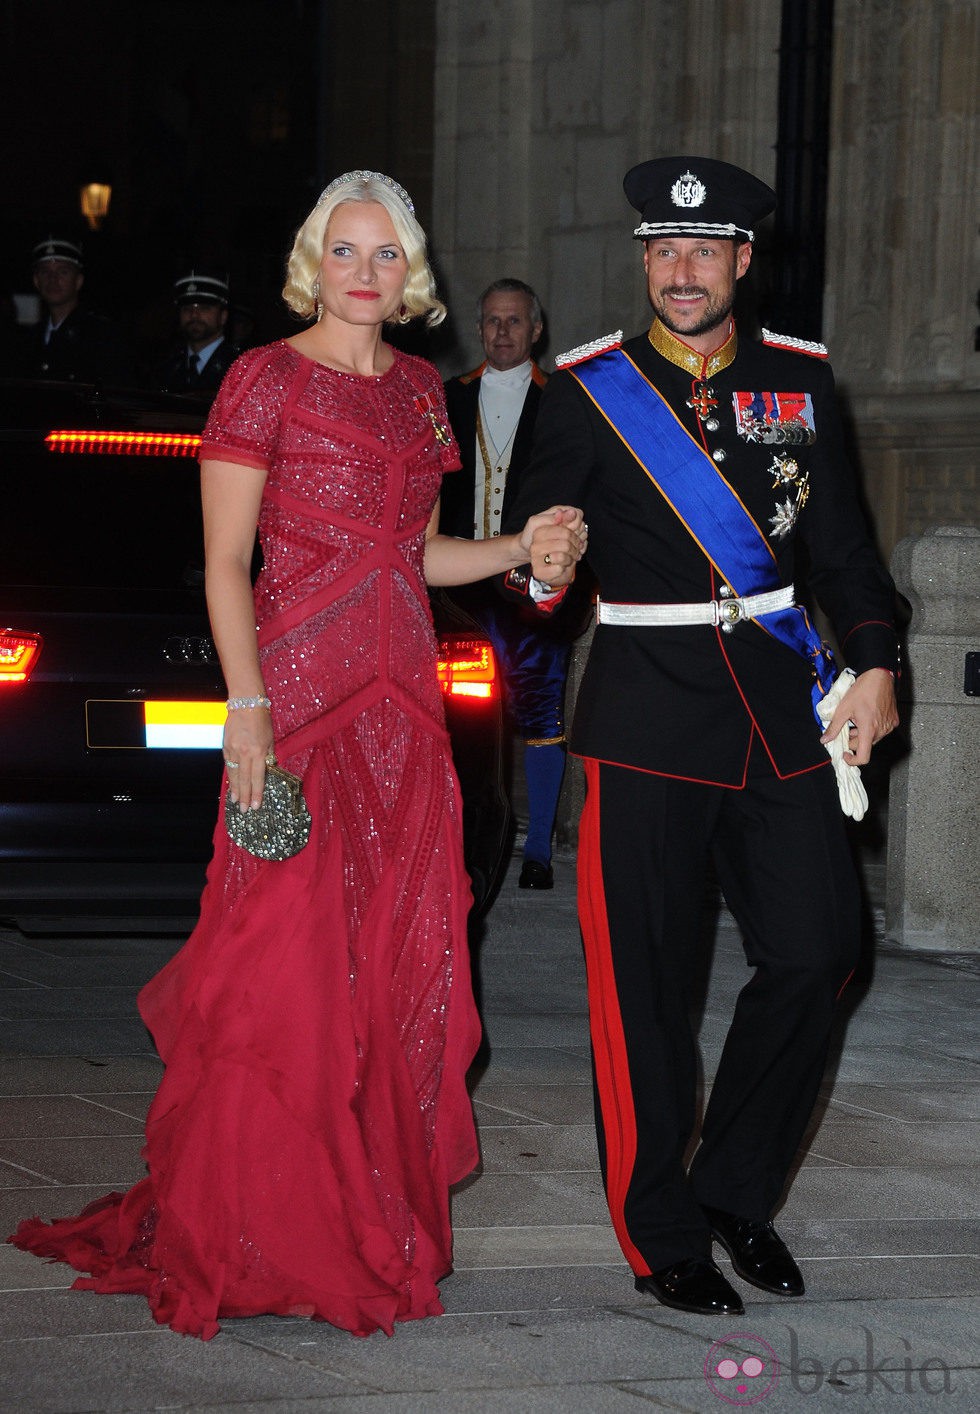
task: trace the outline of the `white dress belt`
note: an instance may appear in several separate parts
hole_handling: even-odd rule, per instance
[[[624,626],[689,626],[696,625],[721,626],[724,631],[730,632],[735,624],[746,619],[754,619],[773,611],[793,607],[795,600],[795,590],[793,584],[774,591],[743,597],[729,596],[703,603],[686,604],[609,603],[597,599],[597,623]]]

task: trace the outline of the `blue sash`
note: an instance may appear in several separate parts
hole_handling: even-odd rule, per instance
[[[738,598],[771,591],[782,587],[773,551],[737,494],[679,421],[663,397],[622,350],[609,350],[569,369],[645,471],[722,578]],[[814,708],[831,687],[836,669],[829,647],[822,643],[800,606],[768,612],[756,621],[771,635],[807,659],[815,678],[811,692]]]

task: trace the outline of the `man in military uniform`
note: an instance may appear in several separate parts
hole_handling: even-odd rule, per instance
[[[546,377],[531,355],[544,327],[541,306],[534,289],[518,279],[504,278],[491,283],[478,300],[478,328],[486,360],[475,370],[450,380],[445,385],[448,416],[460,448],[463,470],[444,477],[440,505],[440,529],[443,534],[472,539],[495,538],[518,490],[531,448],[534,425]],[[492,580],[452,590],[451,597],[475,618],[492,642],[501,665],[507,704],[524,739],[524,763],[529,815],[519,888],[552,889],[554,880],[551,859],[552,834],[565,764],[564,695],[571,639],[566,629],[573,617],[566,609],[553,625],[504,600]]]
[[[133,354],[120,329],[107,316],[81,306],[81,291],[85,280],[81,246],[67,239],[49,235],[33,249],[33,281],[42,301],[44,313],[41,323],[29,334],[25,360],[21,366],[25,376],[65,381],[131,384],[138,381]]]
[[[174,282],[174,295],[178,313],[179,343],[162,370],[161,385],[169,392],[194,392],[212,398],[239,350],[227,340],[225,331],[228,318],[229,289],[227,280],[216,274],[192,272]]]
[[[801,1272],[771,1222],[811,1112],[824,1068],[834,1004],[855,965],[859,948],[859,896],[839,803],[853,799],[855,768],[897,723],[893,679],[898,667],[893,584],[874,551],[844,452],[833,381],[821,347],[768,335],[761,343],[737,333],[731,314],[737,281],[750,266],[754,228],[775,206],[775,194],[753,176],[723,162],[685,155],[642,163],[627,174],[624,190],[636,209],[654,321],[648,332],[621,345],[618,334],[561,358],[542,400],[532,458],[511,514],[513,523],[557,498],[582,507],[589,526],[588,560],[599,581],[598,625],[576,707],[570,747],[584,758],[588,790],[578,843],[580,914],[587,966],[600,1154],[611,1217],[639,1288],[670,1307],[710,1314],[742,1314],[742,1299],[711,1259],[713,1238],[729,1252],[735,1273],[768,1293],[802,1295]],[[688,1000],[709,860],[740,929],[751,976],[739,995],[689,1172],[683,1162],[695,1122],[697,1069]],[[793,589],[796,542],[807,547],[810,587],[828,614],[851,671],[832,687],[835,671]],[[569,571],[543,586],[525,570],[510,573],[510,591],[550,603]]]

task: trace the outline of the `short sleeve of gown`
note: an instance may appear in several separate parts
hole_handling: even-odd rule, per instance
[[[279,431],[279,413],[286,394],[281,357],[277,358],[277,345],[247,351],[234,361],[220,386],[203,431],[199,455],[201,459],[221,460],[265,470],[270,467]]]

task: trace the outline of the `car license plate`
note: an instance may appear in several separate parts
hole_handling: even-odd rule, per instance
[[[85,705],[87,746],[94,749],[221,749],[226,711],[224,701],[133,700],[88,700]]]

